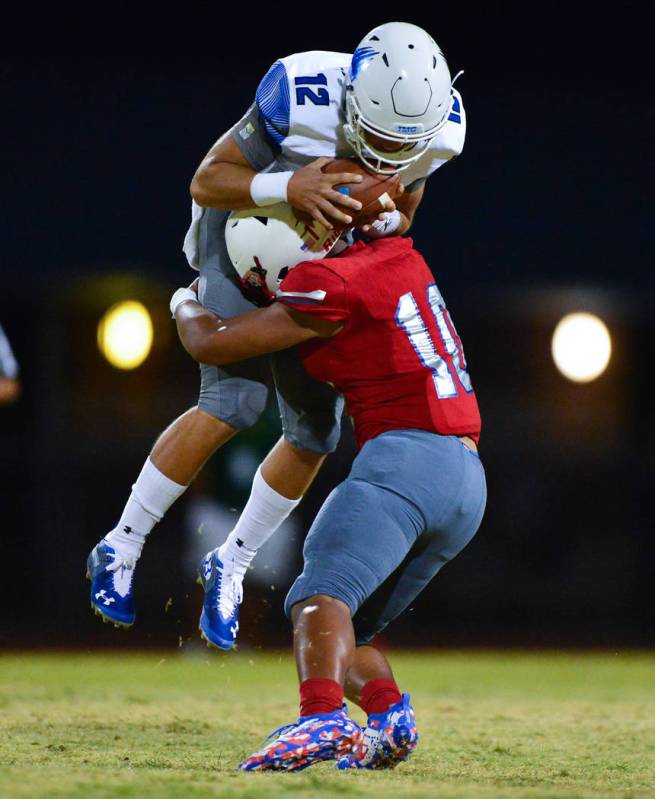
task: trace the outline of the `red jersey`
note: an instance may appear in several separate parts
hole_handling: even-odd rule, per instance
[[[347,411],[353,420],[359,446],[385,431],[406,428],[427,430],[443,435],[466,435],[478,441],[482,422],[468,372],[462,345],[430,270],[410,239],[394,237],[354,245],[339,257],[302,263],[291,270],[281,284],[277,299],[294,309],[327,320],[344,323],[343,328],[332,338],[313,340],[302,345],[300,350],[306,371],[317,380],[333,384],[345,397]]]

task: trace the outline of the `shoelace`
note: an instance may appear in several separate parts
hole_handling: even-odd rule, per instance
[[[243,596],[242,578],[232,572],[226,575],[226,569],[224,565],[222,572],[221,579],[221,587],[217,597],[218,601],[217,606],[223,617],[228,618],[234,613],[236,606],[242,602]]]
[[[286,732],[294,728],[301,726],[313,717],[309,716],[302,722],[300,718],[295,722],[290,723],[283,725],[279,728],[271,733],[262,743],[266,743],[272,739],[277,736],[282,735]],[[342,712],[346,713],[347,709],[345,704],[342,708]]]
[[[105,566],[106,570],[113,573],[122,567],[130,571],[134,569],[136,561],[132,559],[121,556],[118,552],[107,553],[108,557],[112,557],[113,561]]]
[[[281,726],[281,727],[274,731],[265,738],[263,742],[264,744],[268,742],[274,738],[281,735],[290,730],[300,725],[298,721],[296,722],[289,723]]]

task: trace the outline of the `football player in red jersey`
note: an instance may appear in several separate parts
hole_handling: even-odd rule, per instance
[[[284,606],[294,625],[294,648],[300,682],[300,719],[274,733],[272,741],[241,764],[241,769],[300,769],[320,760],[338,759],[340,767],[392,768],[415,748],[418,737],[408,694],[401,696],[386,658],[369,642],[409,605],[445,563],[459,553],[477,531],[487,502],[484,473],[477,451],[481,420],[460,340],[432,274],[410,239],[391,238],[356,244],[339,257],[299,264],[284,278],[275,304],[223,321],[200,305],[187,290],[173,296],[172,306],[182,344],[196,360],[220,365],[300,344],[305,369],[316,379],[331,383],[344,394],[360,448],[349,477],[330,494],[310,529],[304,548],[304,569],[288,593]],[[363,734],[342,708],[344,693],[369,714]]]

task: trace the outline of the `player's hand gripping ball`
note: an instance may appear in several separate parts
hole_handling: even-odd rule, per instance
[[[360,183],[335,184],[335,190],[361,202],[361,210],[348,209],[348,214],[352,217],[350,222],[335,223],[334,227],[327,227],[307,213],[296,209],[287,203],[232,212],[226,222],[225,239],[229,256],[247,295],[257,302],[273,299],[276,291],[289,270],[301,262],[326,257],[341,235],[348,230],[372,222],[382,211],[393,209],[393,201],[402,191],[399,174],[386,176],[369,172],[355,159],[340,159],[322,165],[321,170],[328,174],[354,173],[363,176]]]
[[[361,227],[374,221],[385,211],[394,210],[394,201],[402,192],[401,175],[397,173],[386,176],[381,174],[368,171],[361,162],[351,159],[339,159],[331,162],[323,167],[322,172],[331,173],[354,172],[363,176],[360,183],[336,184],[334,188],[338,191],[345,193],[362,204],[361,211],[349,211],[353,222],[340,230]]]

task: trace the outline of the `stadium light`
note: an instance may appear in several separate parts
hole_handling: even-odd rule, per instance
[[[583,311],[565,315],[557,325],[552,338],[551,349],[554,361],[558,369],[565,377],[574,382],[583,383],[591,382],[604,372],[610,360],[612,348],[610,334],[604,322],[597,316]]]
[[[134,300],[127,300],[115,304],[108,309],[99,322],[97,334],[98,346],[102,354],[114,367],[125,370],[131,370],[141,365],[149,355],[153,339],[153,328],[150,314],[144,305]]]

